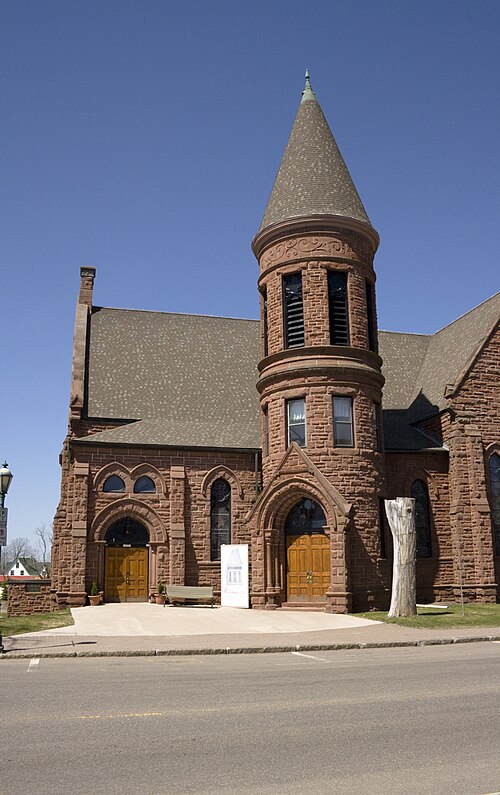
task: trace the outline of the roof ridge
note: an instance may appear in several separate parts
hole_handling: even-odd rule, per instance
[[[434,332],[431,336],[436,335],[449,328],[456,323],[469,315],[474,312],[478,310],[487,303],[500,296],[500,291],[498,291],[480,303],[476,305],[459,316],[441,328]]]
[[[378,329],[378,333],[387,334],[395,334],[407,336],[421,337],[428,338],[432,336],[432,334],[428,334],[421,332],[411,332],[397,331],[393,331]]]
[[[124,312],[137,312],[150,314],[179,316],[186,317],[197,317],[210,319],[231,320],[256,323],[260,322],[258,318],[245,318],[217,315],[211,315],[196,313],[167,311],[118,307],[113,307],[93,305],[91,310],[106,310]]]

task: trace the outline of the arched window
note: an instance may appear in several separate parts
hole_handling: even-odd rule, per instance
[[[300,535],[304,533],[323,533],[326,525],[326,518],[322,507],[312,499],[304,498],[295,505],[288,514],[285,523],[285,533],[289,535]]]
[[[490,496],[490,502],[494,541],[495,554],[500,556],[500,455],[496,453],[490,457],[489,464]]]
[[[125,517],[114,522],[107,531],[105,538],[107,546],[114,547],[146,547],[149,542],[148,530],[139,522],[129,517]]]
[[[103,488],[103,492],[125,492],[125,483],[118,475],[113,475],[106,479]]]
[[[415,480],[411,488],[411,496],[416,502],[415,510],[416,514],[416,558],[431,557],[430,517],[428,490],[427,486],[423,480]]]
[[[211,534],[211,560],[220,560],[221,552],[220,548],[222,544],[229,544],[231,541],[231,488],[229,484],[226,480],[219,478],[213,484],[211,488],[210,520]]]
[[[134,484],[134,493],[155,493],[156,489],[154,481],[150,477],[146,476],[141,476]]]

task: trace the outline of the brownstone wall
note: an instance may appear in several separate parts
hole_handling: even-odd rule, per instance
[[[210,485],[218,477],[224,477],[230,482],[232,490],[232,543],[250,543],[250,535],[244,517],[251,507],[256,495],[255,457],[253,453],[222,451],[191,451],[138,448],[74,445],[73,460],[63,477],[63,499],[60,505],[57,537],[58,559],[53,581],[61,602],[73,604],[84,603],[86,593],[95,579],[100,589],[104,588],[104,541],[107,528],[116,520],[128,514],[142,522],[150,534],[150,590],[154,591],[158,579],[168,582],[192,585],[213,585],[216,591],[220,591],[220,562],[210,560]],[[133,482],[144,473],[156,482],[156,494],[133,494]],[[126,483],[126,493],[105,493],[102,489],[104,481],[113,473],[118,474]]]
[[[56,606],[51,593],[51,582],[47,579],[27,578],[21,582],[10,580],[8,586],[7,616],[21,616],[54,611]]]
[[[494,556],[491,515],[488,497],[488,463],[491,453],[500,450],[500,329],[499,326],[488,340],[450,399],[452,420],[446,438],[450,451],[451,510],[452,531],[456,560],[455,581],[458,594],[460,578],[464,584],[467,598],[488,601],[499,599],[500,559]]]
[[[454,581],[453,548],[451,536],[448,468],[449,464],[447,451],[442,452],[402,453],[386,453],[387,496],[391,499],[401,496],[411,497],[411,485],[417,479],[424,481],[428,487],[430,514],[431,557],[417,559],[417,600],[422,601],[452,599],[454,594]],[[391,546],[390,531],[386,534]]]

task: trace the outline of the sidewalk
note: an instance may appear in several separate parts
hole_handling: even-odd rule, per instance
[[[158,655],[231,654],[400,647],[500,640],[500,627],[430,630],[415,629],[345,616],[295,611],[257,611],[226,608],[163,608],[156,605],[124,605],[105,605],[98,608],[75,608],[72,612],[76,625],[43,632],[5,637],[3,659],[41,657],[151,656]]]

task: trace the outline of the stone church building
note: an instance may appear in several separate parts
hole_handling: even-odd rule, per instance
[[[149,600],[159,584],[211,585],[220,594],[220,546],[225,543],[249,544],[251,605],[255,608],[322,606],[328,612],[342,612],[388,606],[391,580],[391,541],[383,510],[383,498],[413,496],[417,504],[417,593],[419,601],[460,598],[494,603],[500,595],[500,292],[432,336],[377,331],[374,257],[379,241],[307,77],[305,90],[261,225],[251,244],[259,265],[260,321],[108,308],[93,305],[94,267],[82,267],[75,326],[68,432],[61,455],[62,489],[54,527],[52,586],[58,605],[83,605],[93,580],[108,601]]]

